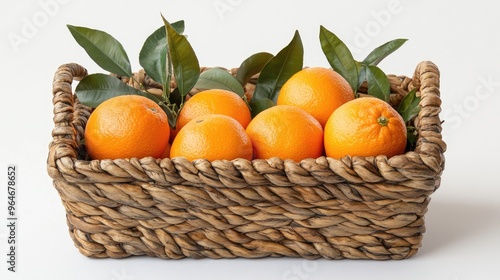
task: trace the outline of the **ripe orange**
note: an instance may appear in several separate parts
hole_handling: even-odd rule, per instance
[[[111,98],[103,102],[93,111],[88,120],[85,131],[85,145],[89,156],[94,159],[141,158],[151,156],[151,157],[160,158],[167,147],[169,139],[170,129],[167,116],[163,110],[153,101],[145,97],[136,95],[124,95]]]
[[[329,119],[325,127],[324,136],[325,147],[327,156],[338,159],[346,155],[355,156],[370,156],[385,155],[388,157],[405,153],[407,139],[407,133],[405,124],[399,113],[386,102],[374,97],[362,97],[346,103],[335,110]]]
[[[252,142],[254,150],[254,158],[265,159],[273,157],[278,157],[282,159],[291,159],[298,162],[306,158],[317,158],[323,154],[323,130],[320,124],[315,118],[299,107],[288,105],[278,105],[265,110],[260,113],[251,121],[246,130]]]
[[[187,123],[178,133],[171,146],[170,157],[185,157],[191,161],[197,159],[206,159],[210,161],[219,160],[232,160],[237,158],[252,159],[252,145],[250,139],[241,124],[232,118],[221,114],[212,114],[196,118]]]
[[[250,110],[244,100],[234,92],[218,89],[212,89],[197,93],[188,100],[186,101],[179,114],[176,125],[176,129],[172,132],[175,134],[191,120],[198,117],[210,114],[222,114],[236,119],[245,129],[251,119],[251,115]]]
[[[277,105],[294,105],[303,109],[317,119],[323,127],[334,110],[346,102],[354,99],[354,94],[348,82],[339,74],[333,70],[321,67],[314,67],[310,68],[305,68],[295,74],[288,80],[285,83],[281,89],[277,101]]]

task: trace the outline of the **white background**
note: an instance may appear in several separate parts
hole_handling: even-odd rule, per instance
[[[499,1],[421,1],[399,0],[365,1],[315,1],[227,0],[191,1],[172,0],[154,1],[31,0],[5,2],[0,12],[1,107],[0,112],[0,217],[0,279],[98,279],[115,280],[148,279],[435,279],[443,280],[500,279],[500,184],[498,178],[500,98],[500,32]],[[143,257],[96,260],[81,256],[68,235],[63,207],[46,171],[46,159],[53,125],[52,120],[51,86],[53,75],[59,65],[74,61],[86,67],[90,73],[102,72],[72,38],[65,24],[79,25],[105,30],[123,43],[133,64],[134,71],[139,70],[138,53],[146,37],[162,24],[160,12],[171,21],[186,20],[186,33],[202,65],[236,67],[249,55],[262,51],[276,53],[290,41],[296,28],[300,32],[305,47],[305,66],[329,66],[319,46],[318,32],[320,24],[334,32],[350,46],[355,57],[360,60],[376,46],[395,38],[409,38],[406,44],[380,64],[384,72],[411,76],[419,61],[432,60],[441,69],[442,117],[445,121],[443,134],[448,145],[446,167],[440,188],[433,195],[426,218],[427,231],[424,236],[423,245],[416,257],[401,261],[379,261],[276,259],[244,260],[165,260]],[[6,172],[8,164],[16,164],[18,168],[18,260],[16,273],[7,272],[7,224]]]

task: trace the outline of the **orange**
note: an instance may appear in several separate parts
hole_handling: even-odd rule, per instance
[[[349,84],[341,75],[331,69],[320,67],[314,67],[310,68],[305,68],[295,74],[288,80],[285,83],[281,89],[277,101],[277,105],[294,105],[302,108],[318,120],[323,127],[334,110],[346,102],[354,99],[354,94]]]
[[[319,122],[307,112],[295,106],[287,105],[278,105],[265,110],[260,113],[251,121],[246,130],[252,142],[254,150],[254,158],[265,159],[273,157],[278,157],[282,159],[291,159],[297,162],[307,158],[316,158],[323,155],[323,130]]]
[[[88,120],[85,131],[85,145],[89,156],[93,159],[141,158],[151,156],[151,157],[160,158],[167,147],[169,139],[170,129],[167,116],[163,110],[153,101],[145,97],[136,95],[124,95],[111,98],[103,102],[93,111]]]
[[[362,97],[346,103],[335,110],[329,119],[325,127],[324,136],[325,147],[327,156],[338,159],[347,155],[354,156],[361,156],[365,157],[383,155],[390,157],[404,153],[407,141],[407,133],[405,124],[399,113],[386,102],[377,98],[371,97]]]
[[[198,159],[206,159],[210,161],[219,160],[232,160],[237,158],[252,159],[252,145],[250,139],[242,125],[237,121],[230,117],[219,114],[212,114],[199,117],[192,120],[185,125],[178,133],[172,144],[171,148],[170,157],[184,157],[191,161]]]
[[[179,114],[176,125],[176,129],[173,133],[175,134],[191,120],[198,117],[210,114],[222,114],[236,119],[245,129],[251,119],[251,115],[250,110],[243,98],[233,92],[219,89],[212,89],[197,93],[185,102]]]

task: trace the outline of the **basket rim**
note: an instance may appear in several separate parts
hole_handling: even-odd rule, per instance
[[[424,181],[439,178],[444,169],[446,145],[442,138],[439,114],[441,103],[439,85],[439,71],[436,65],[429,61],[422,61],[417,66],[413,75],[406,83],[405,87],[419,89],[421,97],[420,105],[421,109],[415,120],[418,136],[416,149],[390,158],[383,156],[368,157],[346,156],[340,160],[323,156],[315,159],[305,159],[299,162],[280,158],[246,160],[242,159],[209,161],[202,159],[191,162],[183,158],[172,158],[156,159],[151,157],[108,160],[83,160],[77,158],[80,139],[87,119],[90,113],[87,107],[79,103],[72,90],[72,82],[81,80],[89,74],[85,68],[75,63],[62,64],[54,75],[53,87],[54,123],[47,161],[48,174],[54,179],[64,178],[72,182],[87,182],[96,180],[88,177],[99,173],[99,179],[106,182],[153,181],[168,184],[176,184],[190,182],[194,185],[207,183],[212,184],[239,187],[249,184],[271,184],[279,186],[287,186],[300,184],[311,185],[341,182],[357,183],[370,182],[376,183],[384,181],[401,182],[412,180]],[[245,174],[253,176],[261,172],[257,179],[249,180]],[[429,188],[436,190],[439,184],[433,183]],[[271,174],[279,174],[279,179],[274,178]],[[301,180],[309,174],[312,178]],[[407,76],[396,76],[400,78]]]

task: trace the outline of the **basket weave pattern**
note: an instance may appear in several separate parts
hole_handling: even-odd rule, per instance
[[[413,78],[390,75],[392,95],[391,102],[397,104],[411,89],[416,88],[421,97],[421,111],[414,121],[419,134],[415,151],[390,158],[384,156],[370,157],[346,157],[340,160],[323,157],[295,162],[282,159],[217,161],[198,160],[191,162],[181,158],[169,159],[137,158],[110,160],[88,160],[84,147],[80,144],[84,134],[85,124],[92,110],[78,102],[72,91],[72,82],[86,76],[88,71],[76,64],[63,64],[55,73],[53,86],[54,124],[47,162],[48,172],[65,208],[70,235],[82,255],[98,258],[120,258],[136,255],[147,255],[165,259],[194,258],[254,258],[286,256],[290,257],[340,259],[403,259],[414,255],[420,247],[425,229],[424,218],[432,193],[438,188],[445,161],[443,155],[447,147],[441,137],[439,74],[438,68],[432,62],[422,62],[417,66]]]

